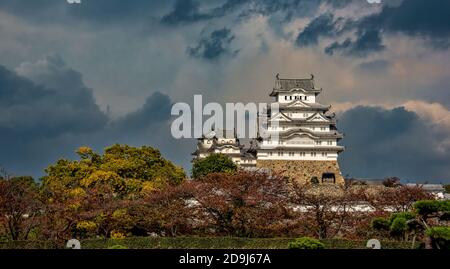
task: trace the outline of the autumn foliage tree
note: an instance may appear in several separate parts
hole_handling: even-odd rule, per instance
[[[73,236],[84,237],[91,235],[99,235],[103,237],[122,237],[130,234],[134,224],[128,210],[133,201],[138,200],[155,191],[180,184],[186,178],[183,170],[162,157],[158,150],[148,147],[137,148],[118,144],[105,149],[104,155],[98,154],[88,147],[82,147],[77,150],[80,160],[71,161],[63,159],[50,166],[46,170],[47,175],[42,178],[41,199],[45,205],[41,223],[41,233],[43,237],[56,241],[63,241]]]
[[[12,177],[4,176],[0,181],[0,223],[10,240],[27,240],[31,230],[38,225],[38,218],[40,214],[41,204],[38,198],[38,187],[32,177]]]
[[[198,214],[198,209],[192,199],[194,190],[190,182],[186,182],[177,186],[171,186],[162,190],[157,190],[139,201],[134,202],[129,209],[129,213],[134,222],[133,233],[143,235],[155,234],[161,236],[175,236],[193,234],[194,229],[199,229],[202,224],[201,220],[202,216]]]
[[[376,210],[380,211],[384,211],[405,212],[411,210],[415,202],[421,200],[433,199],[433,196],[429,193],[422,189],[421,185],[415,186],[407,186],[403,185],[398,187],[392,188],[384,188],[374,193],[366,195],[366,199]]]
[[[141,192],[145,192],[162,188],[165,186],[180,184],[185,178],[185,174],[182,168],[176,166],[169,161],[163,158],[158,150],[145,146],[138,148],[117,144],[105,149],[103,156],[98,154],[88,147],[80,147],[77,152],[81,159],[77,161],[72,161],[63,159],[59,160],[56,164],[49,166],[46,170],[47,175],[43,177],[43,187],[48,189],[65,189],[69,191],[78,188],[94,188],[98,185],[106,185],[110,186],[115,194],[127,198],[136,198],[140,196]]]
[[[217,234],[239,236],[269,236],[274,229],[278,229],[281,222],[288,215],[285,205],[287,195],[286,182],[284,178],[261,173],[239,172],[235,174],[219,173],[211,173],[204,177],[199,181],[192,182],[194,191],[193,198],[197,204],[199,214],[204,214],[204,219]]]
[[[295,207],[298,217],[298,221],[302,223],[306,231],[312,231],[319,239],[337,236],[342,231],[344,227],[353,224],[349,221],[353,220],[353,210],[356,205],[362,201],[363,195],[359,189],[348,188],[344,186],[332,185],[316,186],[307,184],[305,185],[293,181],[292,187],[293,191],[291,197],[291,203]]]

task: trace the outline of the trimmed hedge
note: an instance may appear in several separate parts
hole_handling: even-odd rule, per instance
[[[161,249],[287,249],[289,244],[297,238],[249,238],[227,237],[159,237],[155,238],[147,237],[137,237],[135,238],[128,238],[120,240],[88,240],[82,241],[82,248],[106,248],[118,244],[125,246],[131,249],[146,249],[150,248]],[[366,249],[367,240],[326,239],[319,241],[324,244],[326,249]],[[410,242],[390,241],[381,242],[382,248],[393,249],[407,249],[411,247]]]
[[[289,243],[288,246],[289,249],[324,249],[325,247],[325,245],[320,241],[316,239],[307,237],[301,237],[292,242]]]
[[[450,227],[432,227],[426,231],[427,236],[428,236],[432,239],[433,248],[448,249],[450,249]]]
[[[413,206],[417,214],[424,216],[439,212],[450,212],[450,200],[439,201],[435,200],[423,200],[415,202]]]
[[[115,239],[93,239],[81,240],[81,245],[82,249],[104,249],[122,247],[132,249],[287,249],[289,244],[297,238],[249,238],[227,237],[133,237],[135,238]],[[0,249],[41,249],[64,248],[66,244],[56,244],[51,242],[37,241],[19,242],[0,242]],[[367,240],[326,239],[320,241],[325,245],[325,249],[366,249]],[[411,247],[410,242],[390,241],[381,241],[382,248],[391,249],[407,249]]]

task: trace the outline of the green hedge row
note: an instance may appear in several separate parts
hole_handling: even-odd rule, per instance
[[[140,249],[287,249],[289,244],[295,240],[295,238],[249,238],[227,237],[159,237],[155,238],[149,237],[133,237],[135,238],[115,239],[97,239],[81,240],[82,249],[106,249],[117,248]],[[50,242],[34,241],[24,241],[20,242],[0,242],[0,249],[40,249],[63,248],[63,245]],[[321,241],[324,245],[326,249],[365,249],[367,241],[363,240],[327,239]],[[411,242],[389,241],[381,241],[382,248],[393,249],[401,249],[410,248]]]
[[[226,237],[180,237],[172,238],[168,237],[152,238],[143,237],[141,238],[129,238],[117,240],[86,240],[82,242],[83,248],[109,248],[116,245],[124,246],[130,249],[147,249],[151,248],[162,249],[247,249],[284,249],[288,248],[289,243],[293,242],[296,238],[248,238]],[[328,239],[320,241],[325,245],[325,249],[365,249],[367,241],[363,240]],[[390,241],[381,241],[382,248],[393,249],[403,249],[412,247],[410,242]]]

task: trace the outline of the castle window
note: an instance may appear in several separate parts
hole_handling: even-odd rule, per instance
[[[303,113],[303,117],[308,117],[308,114],[306,112],[304,115]]]
[[[283,152],[278,152],[278,156],[283,156]]]
[[[272,156],[273,154],[273,152],[269,152],[269,156]]]
[[[333,143],[333,141],[327,141],[327,145],[332,145]]]
[[[306,155],[306,153],[304,152],[300,152],[300,156],[301,156],[305,157]]]
[[[310,153],[311,157],[316,157],[316,152],[312,152]]]
[[[336,181],[335,174],[333,173],[323,173],[322,176],[322,183],[336,183]]]
[[[288,100],[288,98],[289,97],[285,96],[285,100]]]
[[[292,100],[292,96],[291,95],[289,99]]]
[[[305,96],[304,98],[305,102],[307,100],[307,96]]]
[[[322,141],[316,141],[316,145],[321,145],[322,143]]]
[[[327,157],[327,153],[323,152],[322,153],[322,157]]]
[[[295,100],[298,100],[299,98],[299,96],[295,96]]]

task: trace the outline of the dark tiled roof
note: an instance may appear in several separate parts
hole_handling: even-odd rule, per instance
[[[301,88],[305,90],[314,90],[314,79],[277,79],[275,88],[277,89],[286,90],[290,90],[294,88]]]
[[[279,93],[283,93],[292,91],[295,89],[301,89],[306,92],[312,93],[316,93],[317,94],[321,92],[321,89],[319,89],[315,88],[314,77],[312,74],[310,79],[283,79],[279,78],[279,74],[278,76],[277,74],[275,82],[275,86],[270,94],[270,96],[275,96]]]
[[[306,133],[312,135],[310,136],[325,138],[336,138],[338,139],[343,138],[343,134],[338,133],[337,131],[323,132],[314,132],[308,129],[303,128],[299,127],[295,127],[297,128],[292,128],[288,130],[278,132],[279,137],[284,138],[289,136],[293,134],[297,134]]]

